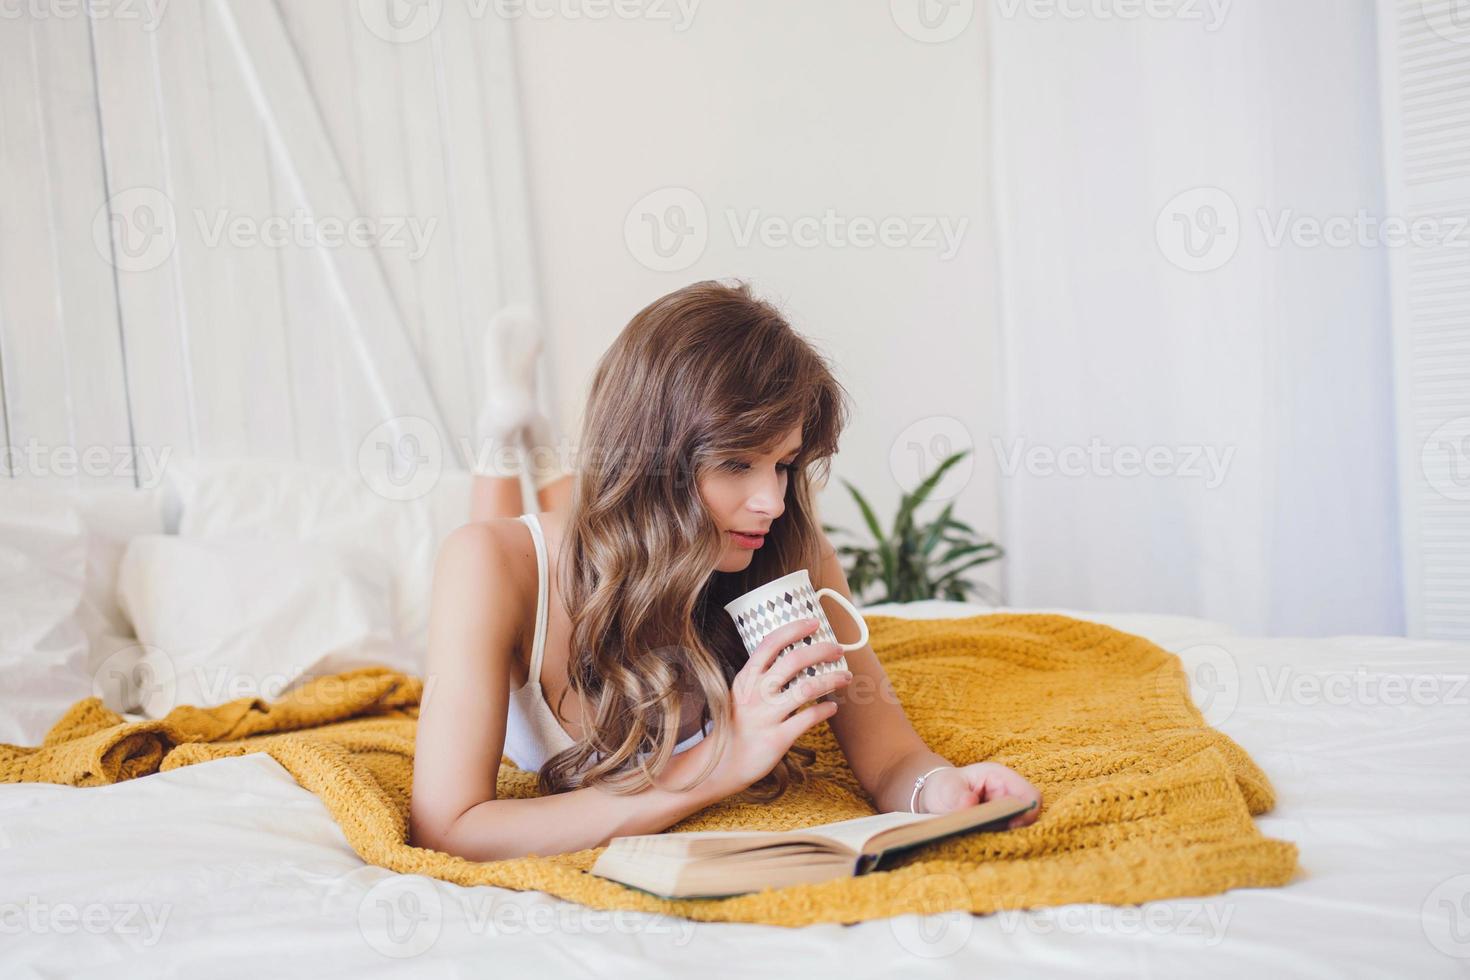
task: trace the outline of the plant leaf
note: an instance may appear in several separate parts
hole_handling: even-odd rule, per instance
[[[902,496],[890,531],[885,533],[870,502],[848,480],[841,480],[854,500],[873,541],[872,545],[849,542],[834,547],[845,560],[848,585],[855,599],[863,604],[900,603],[939,597],[962,600],[974,592],[986,593],[994,591],[959,576],[968,569],[1003,556],[1005,550],[953,516],[957,501],[949,501],[934,520],[920,524],[914,519],[918,507],[924,503],[947,471],[974,450],[966,448],[946,458],[915,490]],[[854,536],[844,528],[823,524],[824,532]],[[942,558],[934,559],[941,541],[946,545]],[[881,591],[883,595],[868,599],[869,591]]]
[[[964,449],[950,455],[910,494],[905,495],[894,523],[895,535],[900,525],[909,521],[915,508],[924,502],[945,473],[962,458],[969,453],[970,449]]]
[[[878,554],[883,567],[885,581],[890,580],[893,573],[894,561],[891,545],[884,538],[881,527],[871,506],[858,490],[844,478],[843,482],[858,505],[863,517],[878,545]]]
[[[933,584],[938,585],[952,579],[956,575],[965,570],[976,565],[992,560],[991,556],[986,555],[974,559],[955,568],[945,571]]]
[[[933,523],[929,527],[922,546],[922,552],[926,555],[931,553],[951,519],[951,513],[955,504],[952,500],[941,512]]]
[[[956,559],[979,552],[993,550],[995,546],[988,542],[964,545],[950,548],[936,564],[941,565]],[[989,554],[988,559],[992,559],[999,556]]]

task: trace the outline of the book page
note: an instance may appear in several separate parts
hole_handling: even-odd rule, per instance
[[[797,832],[828,837],[851,849],[855,853],[861,852],[865,843],[876,834],[891,828],[934,819],[935,814],[916,814],[899,811],[892,811],[826,824],[813,826]]]
[[[943,814],[915,814],[902,811],[887,812],[786,831],[703,831],[615,837],[607,851],[636,861],[653,857],[669,860],[721,860],[729,856],[787,849],[800,841],[814,848],[843,851],[856,856],[870,850],[874,853],[964,831],[973,827],[992,823],[1028,809],[1026,802],[1006,797]]]

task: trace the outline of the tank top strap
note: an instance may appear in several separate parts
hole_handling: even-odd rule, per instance
[[[537,556],[538,588],[535,632],[529,668],[528,683],[540,686],[541,673],[549,612],[549,564],[543,531],[535,514],[526,512],[518,517],[531,531]]]

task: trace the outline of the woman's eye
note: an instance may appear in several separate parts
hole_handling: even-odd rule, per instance
[[[736,460],[728,460],[723,463],[725,468],[738,472],[749,468],[747,463]],[[778,471],[783,471],[788,475],[794,472],[795,468],[794,464],[778,463],[776,467]]]

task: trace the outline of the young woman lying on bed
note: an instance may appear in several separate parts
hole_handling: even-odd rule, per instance
[[[835,550],[820,530],[811,492],[816,468],[825,473],[847,418],[846,394],[821,357],[771,305],[752,296],[747,286],[702,281],[657,299],[631,319],[596,367],[573,476],[539,475],[539,514],[521,516],[519,477],[477,476],[472,521],[449,534],[436,558],[423,704],[418,725],[410,819],[411,843],[480,861],[560,853],[605,845],[615,836],[655,833],[728,796],[775,802],[814,760],[812,750],[792,744],[812,726],[827,720],[852,770],[881,811],[908,810],[915,778],[941,765],[923,784],[915,809],[939,814],[1005,794],[1037,799],[1036,789],[1013,770],[987,761],[956,767],[922,743],[898,702],[870,645],[845,655],[850,669],[805,676],[784,693],[780,689],[808,666],[840,657],[836,644],[815,642],[776,660],[776,653],[813,630],[797,622],[776,631],[748,659],[724,603],[796,568],[808,568],[813,585],[851,595]],[[480,435],[532,441],[547,434],[528,382],[538,346],[530,321],[513,320],[495,332],[499,394]],[[538,770],[539,798],[496,800],[499,761],[513,746],[517,765]],[[539,552],[542,542],[549,562],[544,625],[538,629]],[[737,530],[764,533],[763,543],[736,538]],[[542,670],[531,677],[539,635]],[[1018,827],[1037,818],[1034,808],[1013,822]]]

